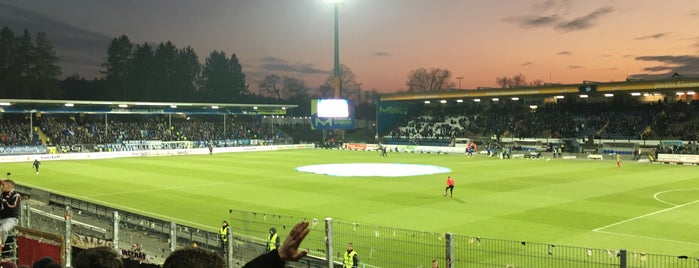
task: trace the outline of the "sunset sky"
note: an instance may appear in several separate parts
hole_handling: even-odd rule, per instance
[[[381,92],[404,91],[408,73],[417,68],[441,68],[451,70],[454,84],[458,86],[457,77],[463,77],[461,88],[496,87],[496,77],[523,74],[529,81],[537,79],[557,83],[579,83],[585,80],[605,82],[623,80],[632,75],[655,75],[668,78],[674,71],[686,76],[699,76],[699,0],[658,1],[654,0],[548,0],[536,1],[502,0],[346,0],[340,7],[340,61],[354,72],[363,89],[375,89]],[[111,38],[125,34],[135,43],[171,41],[178,47],[193,46],[202,61],[213,49],[238,54],[252,89],[265,75],[276,74],[301,78],[310,87],[317,87],[330,75],[333,64],[333,6],[325,0],[43,0],[0,0],[0,26],[9,26],[15,31],[46,32],[56,48],[66,75],[77,72],[87,77],[95,77],[100,64],[106,57],[106,47]]]

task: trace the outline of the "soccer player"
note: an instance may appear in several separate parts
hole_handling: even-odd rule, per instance
[[[447,193],[447,191],[449,191],[450,195],[450,197],[453,197],[453,190],[455,182],[454,181],[449,175],[446,181],[447,185],[443,194],[445,197]]]
[[[37,160],[39,159],[35,159],[34,163],[33,161],[33,166],[36,172],[37,175],[39,172],[39,167],[41,163]]]
[[[620,154],[616,154],[616,163],[618,168],[621,168],[621,156]]]
[[[387,157],[387,146],[383,145],[381,147],[381,157]]]

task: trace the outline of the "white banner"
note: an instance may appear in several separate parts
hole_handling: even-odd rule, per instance
[[[15,162],[30,162],[36,160],[43,161],[66,160],[78,160],[101,159],[128,157],[163,156],[185,155],[198,154],[209,154],[209,148],[197,148],[195,149],[181,149],[159,150],[126,151],[110,152],[76,153],[61,154],[15,155],[0,156],[0,163]],[[213,153],[255,152],[264,151],[271,151],[295,149],[306,149],[315,148],[314,144],[298,144],[294,145],[283,145],[261,146],[227,147],[222,147],[214,148]]]
[[[659,162],[670,163],[680,163],[685,164],[683,163],[699,164],[699,155],[695,155],[675,154],[658,154],[658,158],[657,161]]]

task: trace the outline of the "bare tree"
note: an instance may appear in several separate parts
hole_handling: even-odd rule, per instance
[[[257,84],[260,90],[260,94],[264,96],[272,97],[277,99],[281,99],[282,81],[281,77],[273,74],[267,76]]]
[[[452,73],[447,69],[433,68],[428,69],[424,68],[420,68],[412,71],[408,75],[408,79],[406,83],[409,92],[432,92],[448,90],[456,87],[452,82],[450,82]]]
[[[273,74],[266,77],[258,83],[260,90],[261,95],[270,97],[275,98],[279,100],[290,100],[288,99],[304,96],[306,96],[307,92],[304,81],[297,78],[277,75]]]
[[[504,77],[497,77],[496,79],[496,83],[502,88],[506,88],[511,87],[512,83],[512,79],[510,77],[506,77],[506,76]]]
[[[496,83],[502,88],[524,87],[527,86],[540,86],[544,84],[543,80],[537,79],[527,83],[526,77],[521,73],[510,77],[505,76],[496,78]]]
[[[340,72],[340,90],[341,98],[352,99],[350,100],[356,101],[359,99],[361,91],[361,84],[357,83],[355,74],[345,65],[341,65]],[[334,90],[334,77],[331,73],[326,80],[324,84],[319,87],[319,92],[322,97],[332,97]]]

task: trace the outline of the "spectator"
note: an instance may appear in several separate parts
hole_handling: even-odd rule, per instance
[[[109,247],[96,247],[92,248],[86,249],[79,253],[73,261],[72,266],[76,268],[123,268],[124,265],[118,253],[113,249]]]

